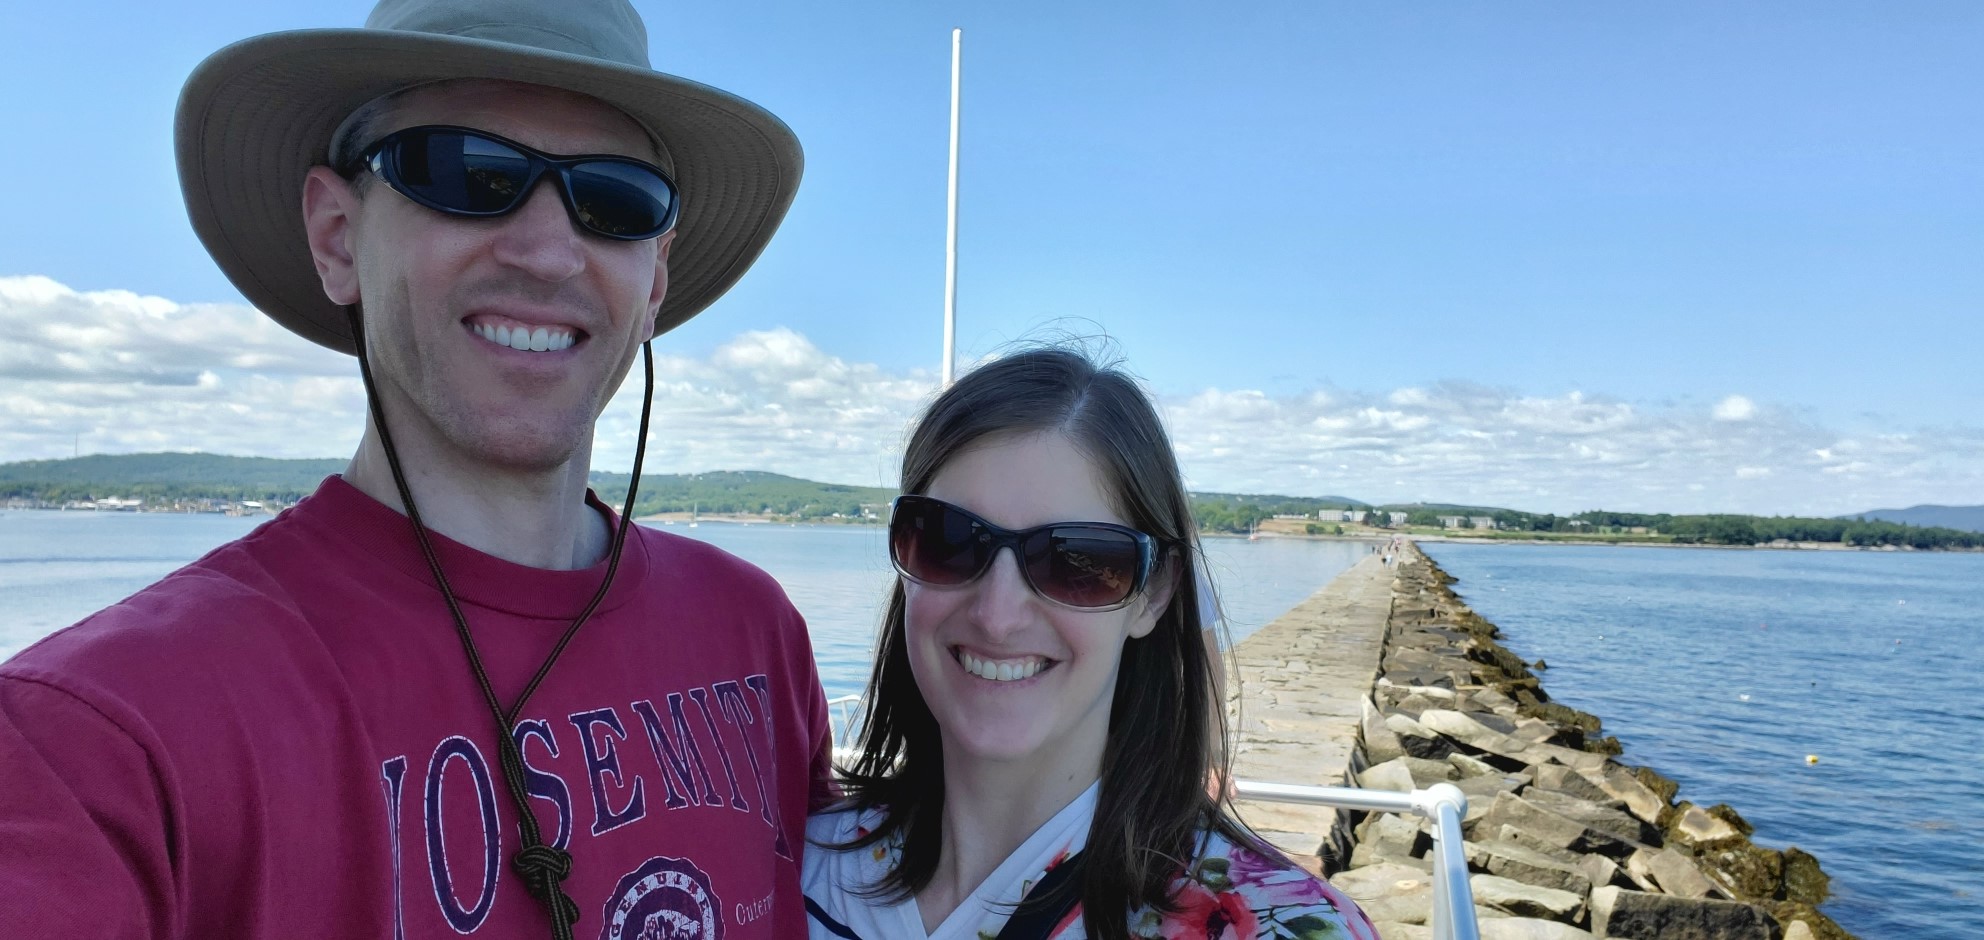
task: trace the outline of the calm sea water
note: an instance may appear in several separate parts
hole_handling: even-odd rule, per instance
[[[0,650],[0,660],[47,634],[130,594],[225,541],[241,536],[267,519],[203,515],[33,511],[0,511]],[[778,579],[809,622],[823,683],[830,696],[860,692],[868,676],[875,629],[892,575],[880,527],[741,525],[706,522],[698,527],[670,526],[665,530],[709,542],[757,564]],[[1205,540],[1207,556],[1236,641],[1300,602],[1370,551],[1364,543],[1269,539],[1258,541],[1219,538]]]
[[[1835,553],[1428,544],[1472,606],[1502,627],[1510,647],[1529,660],[1547,659],[1546,685],[1555,699],[1599,715],[1626,744],[1628,761],[1650,764],[1683,784],[1682,796],[1698,803],[1729,802],[1755,824],[1760,843],[1812,850],[1832,875],[1835,898],[1825,910],[1866,939],[1973,937],[1984,916],[1984,706],[1974,691],[1984,673],[1984,555]],[[266,521],[205,515],[0,511],[0,659]],[[890,577],[879,528],[704,524],[668,530],[717,544],[776,576],[808,619],[828,695],[857,692],[865,680],[878,610]],[[1369,551],[1363,543],[1208,539],[1206,550],[1237,640],[1289,609]]]
[[[1597,715],[1626,745],[1625,759],[1654,767],[1682,784],[1681,797],[1703,805],[1727,801],[1756,826],[1759,844],[1796,845],[1819,856],[1836,896],[1823,910],[1867,940],[1978,937],[1984,929],[1984,718],[1977,687],[1984,676],[1984,555],[1429,544],[1422,547],[1459,582],[1455,587],[1473,608],[1502,628],[1508,646],[1527,660],[1546,659],[1545,685],[1554,699]]]

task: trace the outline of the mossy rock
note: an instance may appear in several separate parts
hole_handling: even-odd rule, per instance
[[[1561,728],[1575,728],[1584,736],[1598,735],[1602,728],[1602,723],[1598,717],[1576,709],[1550,702],[1542,702],[1530,709],[1524,710],[1523,714],[1543,720]]]
[[[1576,750],[1583,750],[1587,748],[1588,741],[1583,730],[1578,727],[1557,725],[1553,723],[1556,733],[1544,742]]]
[[[1754,901],[1781,898],[1784,870],[1784,856],[1776,851],[1746,842],[1703,851],[1697,856],[1703,866],[1720,874],[1714,878],[1746,900]]]
[[[1725,803],[1719,803],[1705,808],[1705,812],[1728,823],[1747,837],[1754,834],[1754,826],[1750,824],[1732,807]]]
[[[1485,644],[1469,651],[1469,658],[1481,663],[1491,665],[1513,678],[1527,677],[1531,675],[1525,662],[1507,649],[1496,644]]]
[[[1679,788],[1679,784],[1648,767],[1637,766],[1630,769],[1639,782],[1660,797],[1664,802],[1673,803]]]
[[[1794,922],[1804,922],[1816,940],[1857,940],[1859,939],[1810,904],[1787,900],[1783,901],[1764,902],[1764,906],[1781,927],[1787,928]]]
[[[1588,752],[1602,754],[1615,757],[1623,755],[1623,744],[1615,737],[1609,736],[1592,739],[1585,739],[1582,743],[1582,749]]]
[[[1535,707],[1551,701],[1547,693],[1541,688],[1540,681],[1532,676],[1492,684],[1499,690],[1522,706]]]
[[[1513,679],[1495,684],[1495,688],[1503,694],[1512,698],[1517,697],[1518,692],[1528,692],[1533,695],[1540,691],[1540,680],[1532,676],[1518,679]]]
[[[1812,905],[1820,904],[1829,897],[1829,876],[1825,874],[1815,857],[1793,846],[1783,851],[1784,870],[1783,877],[1784,896],[1791,901]]]

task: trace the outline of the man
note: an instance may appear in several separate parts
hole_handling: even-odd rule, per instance
[[[797,881],[805,813],[827,793],[827,713],[802,622],[768,575],[700,543],[626,526],[586,491],[594,422],[647,339],[701,311],[743,273],[778,225],[800,176],[800,151],[788,128],[755,104],[648,68],[645,30],[626,0],[382,0],[364,29],[281,32],[230,45],[199,66],[182,93],[176,133],[182,183],[194,227],[224,271],[261,310],[306,338],[357,355],[373,416],[349,468],[279,519],[0,665],[0,934],[42,937],[788,937],[804,932]]]

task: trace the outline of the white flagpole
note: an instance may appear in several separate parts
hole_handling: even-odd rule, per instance
[[[942,385],[947,388],[953,382],[956,309],[956,292],[959,157],[961,28],[952,30],[953,52],[951,72],[949,177],[948,194],[946,266],[946,289],[942,368]]]

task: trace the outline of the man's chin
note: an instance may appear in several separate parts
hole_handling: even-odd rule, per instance
[[[589,452],[589,438],[575,433],[567,426],[556,430],[536,433],[513,427],[460,436],[454,442],[456,449],[472,463],[487,467],[492,472],[513,475],[538,475],[555,473],[567,469],[574,460]]]

